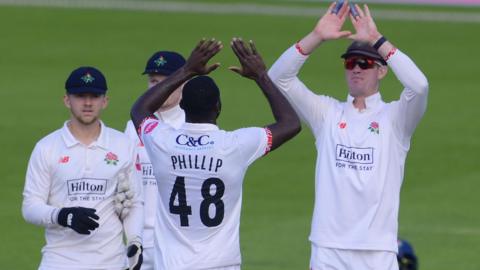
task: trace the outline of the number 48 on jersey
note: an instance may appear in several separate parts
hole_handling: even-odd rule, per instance
[[[208,227],[214,227],[219,225],[222,223],[224,216],[224,204],[222,200],[225,190],[225,186],[222,180],[215,178],[208,178],[202,183],[201,193],[203,200],[200,205],[200,219],[203,224]],[[180,216],[180,223],[182,227],[189,227],[189,215],[192,215],[192,210],[190,205],[187,205],[187,199],[185,185],[185,178],[178,176],[173,186],[170,197],[169,206],[170,213],[175,214]],[[214,204],[215,208],[215,215],[211,218],[209,214],[209,209],[211,204]],[[215,194],[210,193],[212,186],[215,186]],[[175,204],[175,199],[178,198],[178,204]]]

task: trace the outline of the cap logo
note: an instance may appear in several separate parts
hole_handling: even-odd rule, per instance
[[[154,63],[158,66],[156,67],[164,66],[167,62],[163,56],[160,56],[159,58],[154,61]]]
[[[86,85],[87,84],[92,83],[95,79],[90,73],[86,73],[85,75],[81,77],[81,81],[82,79]]]

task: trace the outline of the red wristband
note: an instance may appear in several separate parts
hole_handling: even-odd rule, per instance
[[[308,54],[304,52],[302,48],[300,46],[298,41],[295,45],[295,47],[299,53],[305,56],[308,56]]]
[[[397,50],[397,48],[393,47],[389,52],[385,58],[385,61],[388,61],[391,57],[392,56],[394,55]]]

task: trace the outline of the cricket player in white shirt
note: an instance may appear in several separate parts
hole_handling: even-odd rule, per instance
[[[243,76],[254,80],[261,89],[269,102],[276,122],[264,128],[244,128],[229,132],[219,129],[216,122],[221,106],[219,89],[211,77],[196,75],[205,75],[217,68],[219,63],[207,67],[207,62],[222,49],[222,44],[214,40],[201,41],[193,51],[184,66],[141,96],[133,106],[131,114],[134,124],[140,128],[140,135],[151,160],[158,187],[157,213],[155,231],[155,270],[180,270],[211,269],[240,270],[241,260],[239,242],[239,232],[243,179],[249,165],[262,156],[281,145],[300,131],[300,122],[293,109],[269,78],[263,61],[252,43],[249,49],[240,39],[233,39],[232,47],[242,66],[230,68]],[[183,83],[185,83],[180,104],[186,115],[186,123],[176,130],[151,116],[160,105]]]
[[[134,142],[137,147],[138,153],[138,163],[141,164],[143,187],[145,218],[143,237],[143,257],[142,270],[154,270],[154,229],[156,210],[157,206],[156,203],[158,191],[156,181],[153,172],[153,168],[144,146],[141,142],[136,131],[132,121],[129,119],[125,132]],[[184,65],[185,61],[184,57],[176,52],[166,51],[160,51],[153,54],[148,60],[143,74],[146,74],[148,78],[148,87],[151,88],[163,80]],[[179,128],[185,121],[185,116],[184,112],[179,106],[182,90],[180,85],[169,97],[155,113],[155,117],[161,121],[175,128]]]
[[[105,126],[99,117],[103,109],[107,107],[108,100],[106,96],[107,87],[105,78],[99,70],[93,67],[80,67],[72,72],[66,82],[65,106],[70,109],[71,117],[62,128],[41,139],[36,145],[29,161],[23,195],[22,214],[28,222],[45,227],[46,231],[46,244],[42,250],[42,258],[39,269],[46,270],[71,269],[71,270],[96,269],[123,270],[127,268],[136,270],[140,269],[142,258],[141,254],[142,248],[143,213],[142,190],[140,175],[135,165],[136,152],[135,147],[129,138],[122,133]],[[122,180],[128,181],[131,187],[129,213],[122,221],[117,215],[114,208],[114,198],[117,188],[117,183]],[[124,233],[128,244],[128,251],[123,241]]]
[[[316,139],[317,154],[315,188],[315,202],[310,239],[312,246],[310,266],[312,270],[334,269],[339,270],[364,270],[368,269],[389,270],[399,269],[396,257],[399,202],[400,189],[403,179],[405,161],[413,132],[426,110],[428,89],[428,81],[412,60],[383,37],[377,29],[367,5],[362,9],[357,5],[350,5],[346,3],[337,11],[333,3],[311,32],[284,53],[269,70],[270,77],[290,101],[301,118],[308,125]],[[331,97],[316,94],[307,88],[296,76],[310,53],[325,42],[345,37],[355,40],[342,56],[344,60],[345,72],[349,93],[346,101],[339,101]],[[404,88],[399,99],[388,104],[383,101],[379,92],[381,79],[386,76],[389,66]],[[357,32],[343,31],[342,27],[348,16]]]

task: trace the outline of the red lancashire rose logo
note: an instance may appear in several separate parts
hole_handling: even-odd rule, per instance
[[[151,132],[158,126],[158,122],[151,122],[149,123],[145,126],[144,133],[147,134]]]
[[[341,129],[345,129],[347,125],[346,122],[340,122],[339,125],[340,130]]]
[[[374,122],[376,121],[372,122],[371,122],[369,127],[368,129],[372,132],[378,134],[379,134],[379,126],[378,122]]]
[[[59,163],[68,163],[69,161],[69,156],[64,156],[65,157],[61,157],[59,160]]]
[[[111,165],[109,164],[116,165],[117,165],[118,160],[119,162],[117,155],[112,152],[108,152],[105,157],[104,162],[105,160],[106,164]]]

